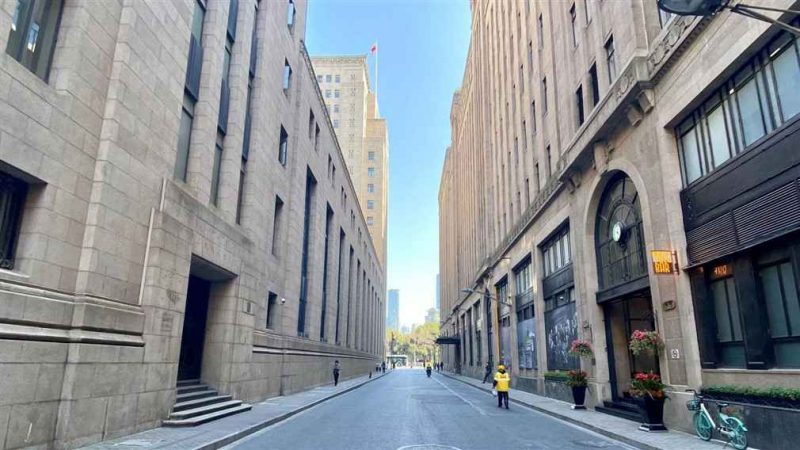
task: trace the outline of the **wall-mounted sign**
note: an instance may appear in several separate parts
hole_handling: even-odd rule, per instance
[[[733,273],[731,264],[721,264],[723,265],[718,265],[712,268],[710,276],[712,280],[714,280],[727,277],[732,276]]]
[[[658,275],[671,274],[675,274],[679,273],[679,269],[676,250],[653,250],[651,253],[654,273]]]

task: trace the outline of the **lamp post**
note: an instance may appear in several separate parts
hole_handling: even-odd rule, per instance
[[[660,9],[673,14],[685,16],[712,16],[724,9],[730,10],[731,12],[755,19],[773,24],[780,28],[792,33],[797,36],[800,36],[800,29],[791,25],[769,17],[759,11],[777,12],[787,14],[796,15],[800,15],[800,11],[738,3],[732,6],[730,0],[657,0],[657,4]]]
[[[495,355],[497,355],[499,361],[501,352],[500,349],[500,338],[501,340],[499,325],[500,305],[508,306],[509,308],[513,306],[512,302],[498,298],[497,296],[491,294],[488,290],[488,288],[484,288],[483,293],[470,288],[465,288],[460,290],[460,292],[470,295],[475,293],[480,294],[495,302],[494,314],[492,314],[492,324],[496,338],[494,344]],[[487,337],[489,336],[487,331]],[[490,361],[490,363],[494,363]]]

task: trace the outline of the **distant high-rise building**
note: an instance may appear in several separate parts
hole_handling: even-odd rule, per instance
[[[425,319],[425,323],[438,323],[439,321],[439,313],[438,309],[434,308],[429,308],[427,312]]]
[[[321,56],[312,58],[312,62],[320,89],[322,93],[351,178],[377,252],[385,269],[388,195],[388,135],[386,121],[380,117],[376,93],[371,90],[366,55],[354,56]]]
[[[387,317],[386,328],[388,329],[399,330],[399,290],[395,289],[391,289],[388,293]]]
[[[404,334],[409,334],[412,330],[409,326],[405,325],[403,327],[402,325],[401,332]]]
[[[440,311],[440,274],[436,274],[436,285],[435,304],[435,308]]]

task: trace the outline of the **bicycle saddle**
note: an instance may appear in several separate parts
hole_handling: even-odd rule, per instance
[[[725,408],[729,406],[729,404],[727,403],[717,403],[717,407],[721,409],[721,408]]]

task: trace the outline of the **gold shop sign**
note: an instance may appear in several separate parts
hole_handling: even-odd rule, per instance
[[[677,252],[673,250],[652,250],[651,255],[654,273],[658,275],[670,275],[679,273],[679,269],[677,257]]]

